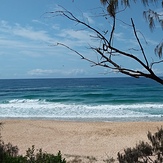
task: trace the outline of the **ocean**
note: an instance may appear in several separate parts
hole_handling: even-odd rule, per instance
[[[163,86],[151,80],[143,78],[137,79],[127,77],[125,78],[83,78],[49,79],[0,79],[0,119],[8,118],[35,119],[69,120],[76,121],[163,121]]]

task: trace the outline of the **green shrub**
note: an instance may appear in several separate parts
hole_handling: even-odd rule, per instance
[[[118,153],[118,159],[119,163],[163,163],[163,130],[161,127],[156,133],[152,135],[151,132],[148,132],[147,136],[149,141],[149,143],[143,141],[141,142],[133,148],[129,148],[125,149],[123,153]]]
[[[11,143],[5,144],[3,140],[2,142],[1,131],[0,133],[0,163],[66,163],[66,160],[62,158],[61,152],[59,151],[57,155],[49,154],[45,152],[42,151],[42,149],[40,149],[36,151],[34,145],[26,151],[26,155],[24,156],[18,154],[18,152],[19,150],[17,146],[13,146]],[[0,123],[0,127],[2,127],[2,123]]]
[[[66,163],[66,160],[61,158],[63,157],[62,156],[60,150],[57,155],[49,154],[45,152],[42,151],[42,149],[39,149],[37,153],[35,150],[35,147],[33,146],[26,151],[26,156],[18,155],[18,150],[17,146],[13,146],[9,143],[7,144],[1,143],[0,146],[0,163]]]
[[[62,156],[60,150],[56,156],[52,154],[48,154],[48,153],[42,151],[42,149],[39,149],[37,153],[35,153],[35,149],[34,144],[30,150],[30,148],[26,151],[26,155],[25,157],[27,161],[27,163],[66,163],[66,160],[61,158],[63,157]]]

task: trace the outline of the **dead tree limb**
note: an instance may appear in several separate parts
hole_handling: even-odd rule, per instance
[[[157,63],[161,63],[163,61],[158,62],[154,62],[150,64],[147,58],[144,50],[139,38],[137,34],[135,25],[133,19],[131,19],[131,25],[133,29],[136,40],[140,48],[140,52],[142,55],[144,59],[144,61],[136,56],[136,55],[126,52],[114,46],[113,39],[114,34],[116,25],[116,19],[113,15],[113,22],[111,31],[109,39],[106,38],[105,34],[104,34],[89,24],[79,19],[75,16],[69,11],[63,8],[63,10],[59,11],[52,12],[50,13],[55,14],[67,18],[72,21],[77,23],[78,24],[82,25],[92,32],[93,32],[95,36],[94,37],[98,39],[100,43],[99,47],[95,47],[91,46],[91,49],[97,53],[100,59],[101,60],[96,60],[88,58],[89,57],[84,55],[86,54],[81,54],[79,51],[72,48],[62,43],[58,43],[58,45],[64,46],[78,55],[83,59],[89,62],[94,66],[99,66],[103,67],[108,68],[126,75],[131,76],[136,78],[143,77],[149,78],[161,84],[163,84],[163,80],[155,74],[153,70],[152,71],[152,66]],[[124,67],[117,62],[116,63],[115,56],[124,57],[125,57],[134,61],[140,65],[145,71],[146,72],[142,71],[135,70],[131,68]]]

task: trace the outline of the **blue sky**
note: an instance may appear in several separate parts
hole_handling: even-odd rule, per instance
[[[106,77],[121,76],[121,75],[104,68],[96,67],[91,67],[91,64],[80,59],[80,57],[67,49],[60,46],[54,46],[58,42],[64,43],[85,55],[96,59],[97,57],[92,51],[88,49],[89,45],[99,46],[100,42],[89,37],[94,33],[62,17],[45,14],[47,12],[58,10],[60,5],[71,11],[78,17],[100,30],[111,29],[110,20],[106,20],[92,15],[97,15],[102,10],[100,0],[90,0],[86,1],[78,0],[59,0],[0,0],[0,69],[0,79],[17,78],[46,78],[79,77]],[[120,15],[120,19],[124,19],[128,24],[132,16],[135,22],[136,27],[144,35],[139,34],[141,40],[148,58],[152,61],[157,59],[152,49],[162,40],[162,30],[156,23],[156,30],[151,33],[142,15],[143,8],[141,4],[137,4],[130,8]],[[116,46],[123,50],[127,50],[131,48],[139,48],[133,35],[133,30],[122,22],[117,25],[117,28],[114,38]],[[116,58],[124,65],[141,70],[143,69],[138,65],[129,60],[121,58]],[[163,75],[163,66],[160,64],[154,67],[155,70],[158,75]],[[163,12],[158,6],[153,6],[157,12]],[[145,44],[143,37],[145,37],[148,44]],[[138,52],[133,52],[137,55],[141,54]]]

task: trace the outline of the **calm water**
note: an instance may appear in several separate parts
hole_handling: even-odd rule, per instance
[[[150,120],[163,121],[163,86],[150,80],[144,79],[122,78],[89,78],[83,79],[34,79],[12,80],[0,80],[0,118],[30,118],[53,119],[80,120],[107,121],[129,121]]]

